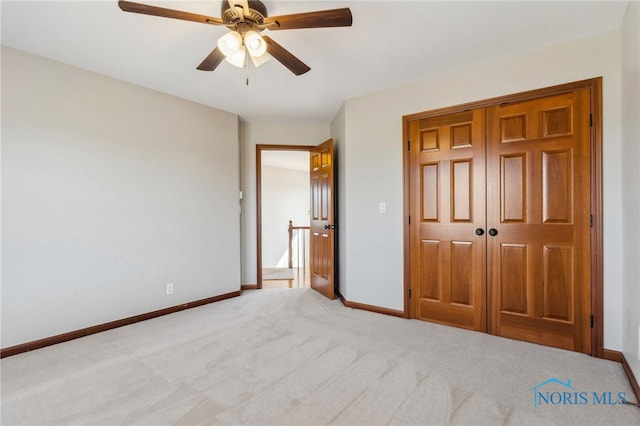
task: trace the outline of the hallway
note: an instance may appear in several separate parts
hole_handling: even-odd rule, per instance
[[[263,279],[262,286],[263,289],[281,288],[310,288],[310,270],[308,266],[304,268],[293,268],[293,279]]]

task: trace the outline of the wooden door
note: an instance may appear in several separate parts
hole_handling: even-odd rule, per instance
[[[333,139],[329,140],[318,146],[311,149],[310,154],[311,213],[310,224],[310,284],[312,288],[331,299],[335,298],[334,285],[334,233],[335,229],[334,218],[334,185],[333,162]]]
[[[410,216],[411,285],[412,317],[444,324],[482,331],[486,329],[486,240],[484,235],[485,219],[485,148],[484,109],[470,111],[411,121],[409,125],[410,147]]]
[[[487,226],[498,234],[487,236],[488,270],[489,332],[493,334],[586,353],[590,353],[590,282],[590,101],[588,89],[520,103],[495,106],[487,109],[488,136],[487,153]]]

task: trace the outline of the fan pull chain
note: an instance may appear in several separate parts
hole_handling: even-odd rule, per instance
[[[247,59],[246,57],[244,66],[246,73],[246,86],[249,86],[249,72],[248,57]],[[249,56],[248,54],[247,56]]]

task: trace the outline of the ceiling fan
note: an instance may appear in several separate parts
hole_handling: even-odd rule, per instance
[[[204,71],[214,71],[223,60],[239,67],[245,67],[249,56],[256,67],[273,57],[297,76],[309,71],[310,67],[269,37],[258,34],[266,29],[275,30],[352,26],[352,15],[349,8],[334,9],[277,16],[268,16],[266,7],[260,0],[223,0],[221,6],[221,18],[213,17],[122,0],[117,3],[123,11],[202,23],[219,26],[225,26],[231,31],[220,38],[216,47],[196,69]]]

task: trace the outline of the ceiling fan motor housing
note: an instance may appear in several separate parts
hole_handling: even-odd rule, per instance
[[[248,15],[242,16],[244,11],[239,7],[231,7],[229,1],[223,0],[221,4],[221,17],[224,22],[230,25],[234,25],[245,20],[251,21],[251,23],[259,25],[263,24],[264,18],[268,16],[266,7],[260,0],[247,0],[249,11]]]

